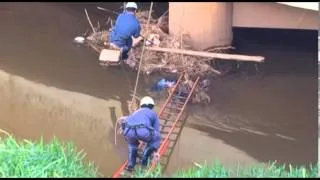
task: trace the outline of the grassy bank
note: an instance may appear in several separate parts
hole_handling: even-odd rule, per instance
[[[303,166],[299,167],[294,167],[290,165],[281,164],[277,164],[276,162],[265,164],[267,165],[257,165],[245,167],[240,167],[233,169],[229,169],[224,166],[218,162],[216,162],[210,165],[205,164],[203,165],[198,165],[188,170],[182,170],[173,176],[178,177],[271,177],[290,177],[288,178],[295,177],[304,177],[302,178],[311,177],[317,177],[318,170],[316,166],[304,167]]]
[[[0,177],[97,177],[97,170],[92,163],[84,163],[83,159],[85,155],[81,152],[77,152],[75,146],[69,142],[65,144],[60,142],[55,138],[48,143],[44,143],[42,139],[36,142],[32,142],[28,140],[18,141],[13,137],[9,135],[1,138],[0,143]]]
[[[275,163],[269,163],[265,165],[255,165],[247,167],[240,167],[233,169],[227,168],[218,162],[215,162],[208,166],[205,162],[203,165],[197,164],[193,167],[186,170],[181,170],[171,176],[171,177],[184,178],[197,178],[206,177],[217,178],[240,177],[267,177],[271,178],[282,177],[286,177],[290,178],[297,177],[304,178],[317,177],[318,171],[316,166],[304,167],[305,166],[298,167],[294,167],[290,165],[282,165]],[[135,175],[135,177],[166,177],[160,174],[161,168],[159,165],[154,171],[147,174],[139,169]]]
[[[0,177],[98,177],[98,172],[96,167],[91,163],[85,163],[83,160],[85,154],[76,150],[74,144],[70,143],[63,143],[55,138],[51,141],[45,144],[41,138],[39,141],[27,141],[29,140],[18,141],[12,136],[8,134],[0,139]],[[257,165],[249,167],[240,167],[233,169],[227,168],[218,162],[214,162],[212,165],[202,164],[196,164],[192,167],[186,170],[181,170],[171,176],[172,177],[196,178],[197,177],[317,177],[317,166],[303,167],[297,167],[282,165],[275,163],[270,163],[266,165]],[[134,177],[166,177],[161,172],[161,167],[158,165],[154,171],[147,173],[138,169]]]

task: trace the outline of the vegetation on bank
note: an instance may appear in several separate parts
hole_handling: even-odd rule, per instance
[[[7,136],[2,137],[0,140],[0,177],[99,177],[98,172],[96,167],[91,163],[85,163],[83,159],[85,155],[83,152],[77,152],[75,145],[71,143],[62,143],[56,138],[45,144],[41,138],[39,141],[30,141],[26,140],[18,141],[12,136],[7,134]],[[278,163],[270,163],[266,165],[259,165],[248,167],[240,167],[233,169],[228,169],[218,162],[208,165],[205,162],[203,165],[195,164],[195,166],[186,170],[181,170],[171,176],[172,177],[190,177],[194,178],[199,177],[317,177],[318,171],[317,166],[303,167],[295,167],[277,164]],[[154,171],[146,173],[146,172],[138,168],[137,172],[134,175],[134,177],[167,177],[162,174],[160,164]]]
[[[186,170],[181,170],[171,176],[171,177],[184,178],[199,178],[204,177],[217,178],[240,177],[267,177],[271,178],[284,177],[292,178],[295,177],[306,178],[317,177],[318,173],[318,169],[317,166],[303,167],[305,166],[295,167],[291,165],[284,165],[286,164],[280,165],[275,162],[264,165],[257,165],[245,167],[240,167],[232,169],[227,168],[217,161],[209,165],[205,163],[202,165],[195,163],[195,166]],[[154,171],[147,174],[141,170],[138,170],[134,177],[166,177],[161,174],[161,168],[159,165]]]
[[[317,177],[318,171],[316,166],[304,167],[303,166],[299,167],[294,167],[290,165],[286,165],[284,164],[280,165],[275,162],[264,165],[257,165],[245,167],[240,167],[233,169],[229,169],[225,167],[219,162],[216,162],[211,165],[204,164],[204,165],[192,168],[188,170],[184,170],[180,171],[176,174],[176,177],[267,177],[271,178],[280,177],[304,177],[302,178],[311,177]]]
[[[91,163],[85,163],[83,159],[85,155],[83,152],[77,152],[74,144],[70,143],[62,143],[55,138],[48,143],[44,143],[42,138],[38,141],[33,142],[28,140],[17,141],[13,136],[7,134],[7,136],[1,138],[0,143],[0,177],[74,177],[97,177],[98,172],[96,167]]]

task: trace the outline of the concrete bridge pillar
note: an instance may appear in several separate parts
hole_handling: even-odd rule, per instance
[[[194,49],[200,50],[212,47],[226,46],[231,45],[232,39],[233,38],[232,31],[232,3],[218,2],[169,2],[169,33],[179,36],[181,32],[189,34],[191,38],[191,43]]]

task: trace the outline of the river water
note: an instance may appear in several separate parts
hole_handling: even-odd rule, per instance
[[[92,49],[77,46],[72,42],[73,38],[87,31],[90,27],[85,16],[84,9],[86,7],[94,24],[107,19],[106,13],[95,8],[99,6],[118,11],[122,3],[20,3],[5,2],[0,5],[0,40],[0,128],[14,134],[20,138],[38,138],[42,135],[46,140],[56,136],[66,141],[73,140],[79,149],[83,149],[87,154],[86,159],[98,165],[100,173],[106,176],[111,175],[126,158],[126,146],[122,138],[118,137],[118,144],[114,146],[114,121],[121,116],[128,114],[127,103],[130,99],[129,92],[134,87],[135,73],[118,68],[104,69],[97,64],[98,57]],[[266,56],[266,61],[260,68],[262,73],[258,75],[254,73],[252,64],[243,64],[239,67],[243,70],[212,80],[212,91],[213,103],[208,106],[192,105],[188,107],[188,120],[171,158],[167,172],[171,173],[179,168],[190,167],[195,162],[210,162],[217,159],[229,167],[237,164],[246,165],[276,160],[283,163],[290,163],[298,165],[317,162],[317,32],[303,31],[294,31],[234,29],[234,40],[238,53]],[[155,82],[155,78],[145,78],[138,90],[138,94],[144,94],[149,87],[150,79]],[[167,5],[156,3],[156,13],[161,14]]]

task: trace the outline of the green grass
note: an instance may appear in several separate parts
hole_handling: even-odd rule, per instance
[[[317,166],[304,167],[304,166],[299,167],[295,167],[288,165],[289,166],[277,164],[276,162],[272,163],[269,163],[265,165],[255,165],[247,167],[239,167],[232,169],[227,168],[217,161],[212,164],[208,165],[205,163],[202,165],[197,164],[193,167],[186,170],[180,170],[176,173],[170,177],[183,178],[199,178],[204,177],[217,178],[240,177],[246,178],[247,177],[267,177],[272,178],[283,177],[292,178],[296,177],[301,178],[306,178],[317,177],[318,171]],[[143,171],[138,169],[137,174],[136,172],[135,177],[166,177],[163,175],[161,175],[161,167],[158,165],[154,172],[147,174]]]
[[[50,142],[46,143],[41,139],[38,141],[33,141],[25,140],[19,141],[9,134],[4,133],[8,135],[0,139],[0,177],[75,177],[99,177],[98,172],[96,167],[91,163],[85,163],[84,160],[85,155],[82,151],[78,152],[77,151],[74,144],[70,143],[62,143],[57,138],[53,138]],[[173,177],[185,178],[216,177],[220,178],[227,177],[287,177],[291,178],[296,177],[317,177],[318,171],[317,166],[303,167],[294,167],[290,165],[285,165],[277,164],[276,162],[263,165],[256,165],[248,167],[239,167],[231,169],[227,168],[217,161],[208,166],[206,162],[201,165],[195,163],[195,166],[185,170],[181,170],[170,176]],[[161,173],[161,166],[159,165],[151,172],[146,172],[138,168],[133,177],[167,177]]]
[[[77,152],[73,143],[61,143],[55,138],[48,143],[44,143],[42,139],[32,142],[27,140],[19,141],[10,135],[8,135],[0,139],[0,177],[70,177],[97,177],[98,172],[92,163],[84,163],[83,159],[85,155],[83,152]]]
[[[161,170],[162,170],[160,164],[157,164],[156,168],[152,171],[148,172],[149,171],[139,168],[140,167],[136,168],[136,170],[134,176],[136,178],[152,178],[163,177]]]
[[[267,177],[271,178],[280,177],[289,177],[287,178],[299,177],[303,178],[310,177],[317,177],[318,172],[317,166],[303,167],[305,166],[298,167],[294,167],[290,165],[289,166],[277,164],[276,162],[272,163],[269,163],[265,165],[257,165],[246,167],[240,167],[232,169],[225,168],[220,162],[216,162],[211,165],[203,164],[205,165],[199,165],[188,170],[181,170],[173,176],[176,177]]]

